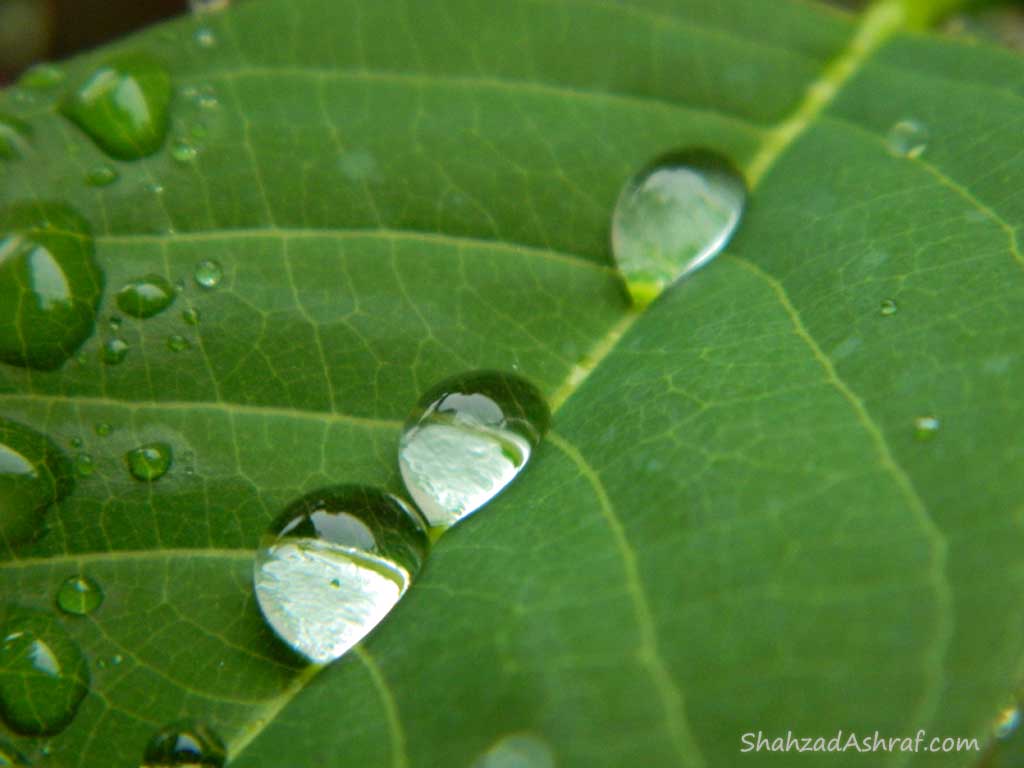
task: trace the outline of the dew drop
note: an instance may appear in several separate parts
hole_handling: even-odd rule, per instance
[[[178,139],[174,141],[171,150],[171,155],[174,160],[181,164],[186,164],[194,162],[198,156],[198,148],[192,143],[185,139]]]
[[[203,260],[196,265],[194,273],[194,280],[201,288],[211,289],[216,287],[221,281],[223,277],[223,270],[221,266],[218,262],[211,260]]]
[[[628,181],[618,197],[612,217],[612,250],[634,304],[641,307],[653,301],[667,286],[709,262],[724,248],[739,224],[747,197],[746,185],[741,175],[728,160],[718,154],[704,150],[689,150],[660,158]]]
[[[226,763],[226,747],[218,735],[206,725],[191,720],[177,722],[163,728],[150,739],[143,756],[143,768],[169,768],[173,767],[204,768],[221,768]]]
[[[51,735],[60,731],[70,723],[89,686],[88,667],[79,647],[58,622],[48,614],[7,605],[0,629],[0,710],[11,729],[24,735]]]
[[[92,333],[103,286],[103,275],[94,258],[94,242],[87,222],[72,209],[62,204],[40,203],[19,203],[0,211],[0,361],[43,370],[53,370],[63,365]]]
[[[1016,706],[1010,706],[1001,711],[997,718],[993,728],[994,736],[999,739],[1004,739],[1011,735],[1016,729],[1020,723],[1021,719],[1021,714],[1020,709]]]
[[[84,443],[81,437],[76,436],[69,439],[69,445],[73,448],[77,449],[82,447]]]
[[[173,352],[180,352],[189,350],[191,347],[191,343],[183,336],[179,334],[174,334],[169,336],[166,343],[168,349]]]
[[[91,613],[99,607],[103,600],[104,595],[98,583],[89,577],[82,575],[76,575],[70,577],[63,582],[58,591],[56,601],[59,608],[66,613],[74,615],[86,615]]]
[[[200,47],[206,49],[211,49],[217,46],[217,39],[215,34],[212,29],[206,26],[197,28],[194,34],[194,42]]]
[[[102,346],[100,352],[101,361],[107,365],[117,365],[124,361],[130,348],[127,342],[119,337],[115,337],[107,340]]]
[[[344,484],[312,493],[289,505],[264,536],[255,561],[254,584],[259,606],[269,625],[287,645],[314,662],[326,663],[340,657],[375,627],[392,610],[420,569],[429,549],[426,530],[418,515],[397,498],[374,488]]]
[[[51,63],[41,63],[31,67],[19,78],[17,83],[19,87],[40,91],[51,90],[62,84],[66,78],[66,73],[58,66]]]
[[[550,412],[542,396],[533,385],[516,375],[493,371],[481,371],[461,375],[444,381],[427,392],[419,401],[406,423],[399,443],[399,466],[407,489],[432,526],[447,527],[473,513],[497,494],[523,469],[549,426]]]
[[[926,126],[915,120],[907,119],[900,121],[893,125],[887,136],[887,146],[892,154],[913,159],[920,157],[927,147],[929,136]]]
[[[550,746],[543,740],[531,734],[519,733],[507,736],[499,740],[473,763],[471,768],[555,768],[555,759]]]
[[[885,299],[881,302],[879,311],[882,316],[888,317],[896,314],[898,310],[898,305],[893,299]]]
[[[173,453],[170,445],[163,442],[154,442],[140,446],[129,451],[124,456],[126,465],[132,476],[141,481],[151,482],[160,479],[169,469],[173,460]]]
[[[190,307],[182,311],[182,321],[188,325],[195,326],[199,325],[201,318],[199,311],[196,308]]]
[[[106,437],[110,435],[112,431],[112,427],[109,423],[103,422],[95,424],[94,428],[95,434],[100,437]]]
[[[29,152],[30,146],[31,129],[28,124],[12,116],[0,113],[0,158],[9,160],[23,157]]]
[[[28,427],[0,417],[0,539],[10,545],[31,539],[41,531],[43,515],[48,507],[68,495],[74,486],[74,477],[71,463],[58,447],[48,438]]]
[[[163,143],[167,130],[172,87],[169,75],[163,66],[146,54],[126,53],[112,57],[90,73],[84,81],[76,85],[60,106],[61,112],[81,129],[104,151],[118,159],[131,160],[154,154]]]
[[[152,182],[146,188],[153,194],[159,196],[163,195],[166,192],[165,187],[162,183],[158,182]]]
[[[26,768],[31,765],[24,756],[10,744],[0,738],[0,768]]]
[[[126,314],[138,318],[149,318],[161,312],[173,303],[176,295],[176,291],[169,281],[160,276],[151,274],[133,280],[124,285],[117,293],[116,301],[119,309]]]
[[[89,477],[95,472],[95,464],[91,454],[83,453],[75,457],[74,464],[75,472],[81,477]]]
[[[115,331],[119,330],[122,324],[122,319],[118,316],[111,316],[108,321],[108,324],[111,331]]]
[[[112,166],[103,164],[96,167],[87,172],[85,179],[87,185],[94,187],[105,187],[110,185],[117,181],[119,177],[118,173]]]
[[[937,434],[940,428],[940,420],[934,416],[922,416],[915,419],[914,424],[915,436],[917,440],[923,442],[932,440]]]

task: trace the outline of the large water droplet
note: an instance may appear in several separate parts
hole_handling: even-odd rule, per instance
[[[160,276],[151,274],[128,282],[117,294],[116,298],[118,307],[126,314],[139,318],[149,318],[164,310],[174,302],[176,291],[169,281]]]
[[[103,276],[94,258],[94,242],[87,222],[66,205],[45,203],[19,203],[0,211],[0,361],[45,370],[56,369],[72,356],[92,332],[103,285]]]
[[[99,607],[103,600],[103,593],[98,583],[87,576],[80,575],[70,577],[64,581],[58,591],[56,600],[59,608],[67,613],[75,615],[87,615]]]
[[[661,158],[628,181],[618,197],[612,219],[612,251],[634,303],[643,307],[658,296],[665,287],[710,261],[723,249],[738,226],[746,202],[747,190],[743,178],[730,162],[718,154],[703,150],[690,150]]]
[[[542,396],[532,384],[514,375],[491,370],[465,374],[446,380],[427,392],[420,400],[406,424],[399,445],[399,464],[406,487],[432,526],[447,527],[475,511],[502,490],[524,467],[549,426],[550,412]]]
[[[32,538],[41,532],[42,515],[49,506],[69,494],[75,484],[71,462],[52,441],[29,427],[0,417],[0,538],[9,546]]]
[[[340,657],[367,634],[391,611],[420,569],[428,550],[427,533],[418,515],[395,497],[371,487],[343,485],[312,493],[291,504],[270,527],[256,556],[254,576],[255,591],[262,613],[277,635],[290,647],[315,662],[328,662]]]
[[[202,260],[196,266],[194,272],[194,280],[200,287],[210,289],[216,287],[220,282],[223,276],[223,270],[221,266],[218,262],[211,260]]]
[[[940,428],[940,420],[934,416],[929,415],[919,417],[915,419],[914,424],[915,437],[919,441],[925,442],[933,439],[937,435]]]
[[[89,676],[87,664],[78,646],[58,622],[48,614],[8,605],[0,629],[0,709],[6,722],[14,731],[28,735],[50,735],[58,732],[69,724],[88,688]]]
[[[167,132],[171,86],[169,74],[163,66],[145,54],[126,53],[111,57],[96,69],[66,97],[61,106],[61,112],[83,130],[102,149],[115,158],[130,160],[150,155],[161,147]]]
[[[31,130],[28,124],[12,116],[0,113],[0,158],[11,159],[24,157],[28,152],[30,147],[29,142],[31,134]]]
[[[887,145],[892,154],[913,159],[921,156],[926,149],[929,138],[929,133],[925,125],[915,120],[908,119],[900,121],[893,125],[887,136]]]
[[[143,761],[143,768],[169,768],[174,767],[205,768],[221,768],[226,762],[226,749],[224,743],[216,733],[206,725],[193,721],[181,721],[165,727],[152,737],[145,750]]]
[[[472,764],[472,768],[554,768],[555,762],[553,752],[545,741],[531,734],[521,733],[507,736],[498,741]]]
[[[153,442],[133,449],[127,452],[124,457],[126,465],[132,476],[141,481],[151,482],[159,479],[167,472],[173,462],[173,453],[170,445],[163,442]]]

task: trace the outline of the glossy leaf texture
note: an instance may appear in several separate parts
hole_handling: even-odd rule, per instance
[[[985,741],[1024,660],[1024,442],[1023,256],[1020,250],[1024,62],[1009,53],[900,30],[919,18],[894,0],[856,17],[798,0],[495,0],[253,0],[226,12],[173,22],[66,65],[71,84],[116,53],[142,52],[170,71],[170,134],[159,152],[134,161],[116,161],[58,112],[60,93],[13,88],[0,96],[0,111],[29,126],[27,150],[0,162],[0,202],[63,201],[89,220],[106,282],[95,333],[59,371],[0,366],[0,413],[92,458],[72,493],[49,510],[46,535],[1,555],[3,600],[47,611],[68,576],[87,576],[103,589],[103,604],[86,616],[55,615],[89,660],[92,685],[68,728],[45,742],[50,766],[136,766],[150,738],[170,722],[198,721],[220,736],[233,766],[464,767],[522,743],[560,767],[792,765],[807,755],[740,752],[742,733],[973,736]],[[524,472],[495,501],[443,536],[410,593],[356,651],[320,672],[287,655],[262,623],[250,588],[253,553],[269,521],[297,497],[323,486],[359,482],[402,494],[396,452],[401,423],[421,393],[445,378],[473,369],[509,370],[537,384],[553,403],[552,429]],[[752,183],[748,211],[726,252],[640,313],[632,312],[609,255],[610,214],[622,184],[654,158],[690,146],[728,156]],[[150,275],[180,286],[170,310],[110,325],[120,287]],[[131,477],[122,457],[153,442],[170,447],[170,469],[149,483]],[[869,755],[870,765],[970,766],[978,753]],[[886,143],[891,127],[908,119],[928,127],[924,151],[901,156]],[[129,345],[120,364],[104,364],[100,350],[113,337]],[[22,753],[41,755],[41,742],[5,733]],[[103,165],[118,177],[101,188],[86,182]],[[865,764],[863,754],[831,754],[828,765]],[[220,266],[219,281],[193,278],[204,261]],[[919,441],[915,421],[930,416],[940,428]]]

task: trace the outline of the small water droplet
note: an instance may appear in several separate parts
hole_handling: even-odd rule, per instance
[[[200,14],[220,12],[229,7],[231,0],[189,0],[189,7],[194,14]]]
[[[111,316],[108,321],[109,327],[111,331],[115,331],[119,330],[123,323],[122,319],[118,316]]]
[[[194,273],[194,280],[201,288],[211,289],[217,286],[221,281],[223,277],[223,270],[221,266],[218,262],[211,260],[203,260],[196,265]]]
[[[165,187],[162,183],[158,182],[153,182],[147,185],[147,189],[153,194],[159,196],[165,194]]]
[[[553,753],[547,742],[536,736],[528,733],[519,733],[506,736],[498,741],[472,764],[472,768],[555,768],[555,761]]]
[[[887,145],[892,154],[913,159],[919,157],[926,150],[929,138],[929,133],[925,125],[915,120],[908,119],[900,121],[893,125],[887,136]]]
[[[217,39],[215,34],[211,28],[203,26],[196,29],[194,35],[194,40],[199,47],[206,49],[211,49],[217,46]]]
[[[117,159],[132,160],[152,154],[162,145],[167,132],[171,86],[170,76],[163,66],[146,54],[124,53],[110,58],[90,73],[86,79],[75,86],[61,104],[61,113],[78,126],[102,149]]]
[[[74,477],[71,463],[60,449],[51,440],[27,426],[0,417],[0,515],[0,540],[11,545],[32,539],[42,531],[42,517],[48,507],[68,495],[74,486]]]
[[[90,476],[94,473],[95,469],[94,461],[91,454],[83,453],[76,456],[74,463],[75,470],[78,475],[82,477],[86,477]]]
[[[898,310],[898,305],[893,299],[884,299],[880,305],[880,314],[883,316],[893,316]]]
[[[199,311],[195,308],[191,307],[186,309],[182,312],[182,321],[191,326],[196,326],[200,323],[201,317]]]
[[[254,583],[259,606],[270,627],[289,646],[312,661],[325,663],[340,657],[367,634],[390,612],[421,568],[428,551],[428,537],[420,517],[396,497],[368,486],[343,485],[318,491],[293,502],[271,526],[261,542],[255,562]]]
[[[731,163],[718,154],[703,150],[688,150],[659,159],[629,180],[618,197],[612,217],[612,251],[634,303],[642,307],[654,300],[667,286],[709,262],[724,248],[738,226],[746,203],[747,191],[745,181]]]
[[[43,370],[53,370],[63,365],[92,333],[104,280],[94,256],[94,242],[87,222],[73,210],[62,204],[27,202],[13,205],[0,211],[0,361]]]
[[[119,176],[118,172],[111,165],[100,165],[87,172],[86,177],[86,184],[93,187],[103,187],[111,185],[118,180]]]
[[[152,737],[145,750],[143,758],[143,768],[170,768],[175,767],[186,768],[221,768],[226,762],[226,747],[218,735],[206,725],[190,720],[177,722],[165,727]]]
[[[112,431],[112,426],[108,423],[104,422],[100,422],[95,425],[94,430],[97,436],[106,437],[110,435]]]
[[[100,355],[102,362],[108,365],[117,365],[124,361],[130,348],[126,341],[118,337],[114,337],[106,341],[102,346],[100,351]]]
[[[0,738],[0,768],[27,768],[30,764],[25,757],[10,744]]]
[[[189,350],[191,347],[191,343],[183,336],[179,334],[174,334],[169,336],[166,343],[168,349],[173,352],[180,352]]]
[[[171,156],[177,162],[183,164],[194,162],[198,156],[198,148],[188,140],[184,139],[177,139],[173,144],[171,150]]]
[[[399,445],[399,466],[407,489],[432,526],[447,527],[473,513],[497,494],[522,471],[549,425],[550,412],[542,396],[533,385],[516,375],[492,371],[480,371],[461,375],[442,382],[423,396],[407,421]]]
[[[29,125],[23,121],[12,116],[0,113],[0,158],[9,160],[23,157],[28,154],[30,147],[31,130]]]
[[[940,428],[940,422],[938,418],[934,416],[922,416],[915,419],[914,424],[915,436],[918,441],[928,441],[933,439],[937,434]]]
[[[171,305],[175,299],[176,292],[170,282],[161,276],[151,274],[133,280],[127,283],[121,288],[116,297],[118,308],[126,314],[138,318],[149,318],[161,312]]]
[[[170,445],[163,442],[153,442],[133,449],[127,452],[124,457],[128,469],[132,476],[141,481],[152,482],[162,477],[169,469],[173,460],[173,453]]]
[[[123,660],[123,656],[120,654],[115,654],[111,659],[111,666],[117,666],[121,664]]]
[[[58,622],[48,614],[7,605],[0,628],[0,709],[6,722],[14,731],[27,735],[49,735],[59,732],[70,723],[89,686],[88,667],[79,647]]]
[[[213,110],[219,107],[220,103],[215,91],[212,86],[207,85],[199,89],[196,98],[196,103],[201,109],[208,110]]]
[[[74,615],[86,615],[92,613],[102,603],[104,595],[98,583],[89,577],[82,575],[76,575],[70,577],[63,582],[58,591],[56,601],[59,608],[66,613]]]
[[[50,63],[40,63],[31,67],[19,78],[17,83],[19,87],[40,91],[50,90],[62,84],[66,78],[66,73],[57,65]]]
[[[1016,706],[1010,706],[1000,712],[994,725],[994,736],[999,739],[1004,739],[1011,735],[1019,725],[1021,718],[1021,714],[1020,709]]]
[[[81,437],[75,436],[69,440],[69,445],[73,448],[79,449],[83,446],[83,441]]]

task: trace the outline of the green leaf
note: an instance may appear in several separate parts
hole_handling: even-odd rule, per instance
[[[71,83],[117,52],[143,52],[169,68],[175,92],[164,150],[135,162],[115,162],[56,110],[59,96],[14,89],[0,96],[0,111],[31,125],[30,154],[0,162],[1,202],[67,202],[90,221],[106,281],[99,322],[81,357],[52,372],[0,365],[0,413],[92,457],[92,471],[49,513],[47,534],[2,556],[3,599],[51,612],[59,585],[79,573],[102,585],[104,603],[89,615],[58,617],[90,662],[91,688],[70,727],[47,742],[49,766],[134,766],[159,727],[190,717],[223,737],[233,766],[469,766],[504,736],[526,732],[549,746],[559,766],[908,765],[971,766],[978,752],[803,755],[741,751],[741,735],[845,736],[986,738],[1024,663],[1024,503],[1022,277],[1024,64],[1009,53],[899,31],[919,21],[916,3],[882,2],[858,18],[802,2],[749,0],[437,0],[254,0],[224,14],[174,22],[67,65]],[[328,483],[370,483],[401,493],[395,450],[400,423],[421,392],[442,378],[474,368],[514,369],[552,398],[553,429],[528,468],[496,501],[442,537],[412,590],[358,650],[322,671],[299,664],[263,625],[251,593],[252,552],[266,524],[292,499]],[[610,213],[621,184],[654,156],[695,145],[730,156],[753,183],[749,211],[728,251],[639,314],[630,312],[607,249]],[[119,287],[149,275],[185,283],[169,310],[109,329]],[[123,455],[156,441],[172,448],[170,471],[150,483],[129,476]],[[918,157],[892,155],[885,137],[901,120],[918,120],[931,138]],[[216,288],[199,287],[191,274],[207,258],[224,267]],[[104,366],[100,350],[115,333],[130,345],[123,363]],[[85,181],[95,167],[111,164],[120,179],[100,189]],[[940,420],[932,440],[915,439],[915,418]],[[21,750],[39,756],[43,743],[7,734]]]

